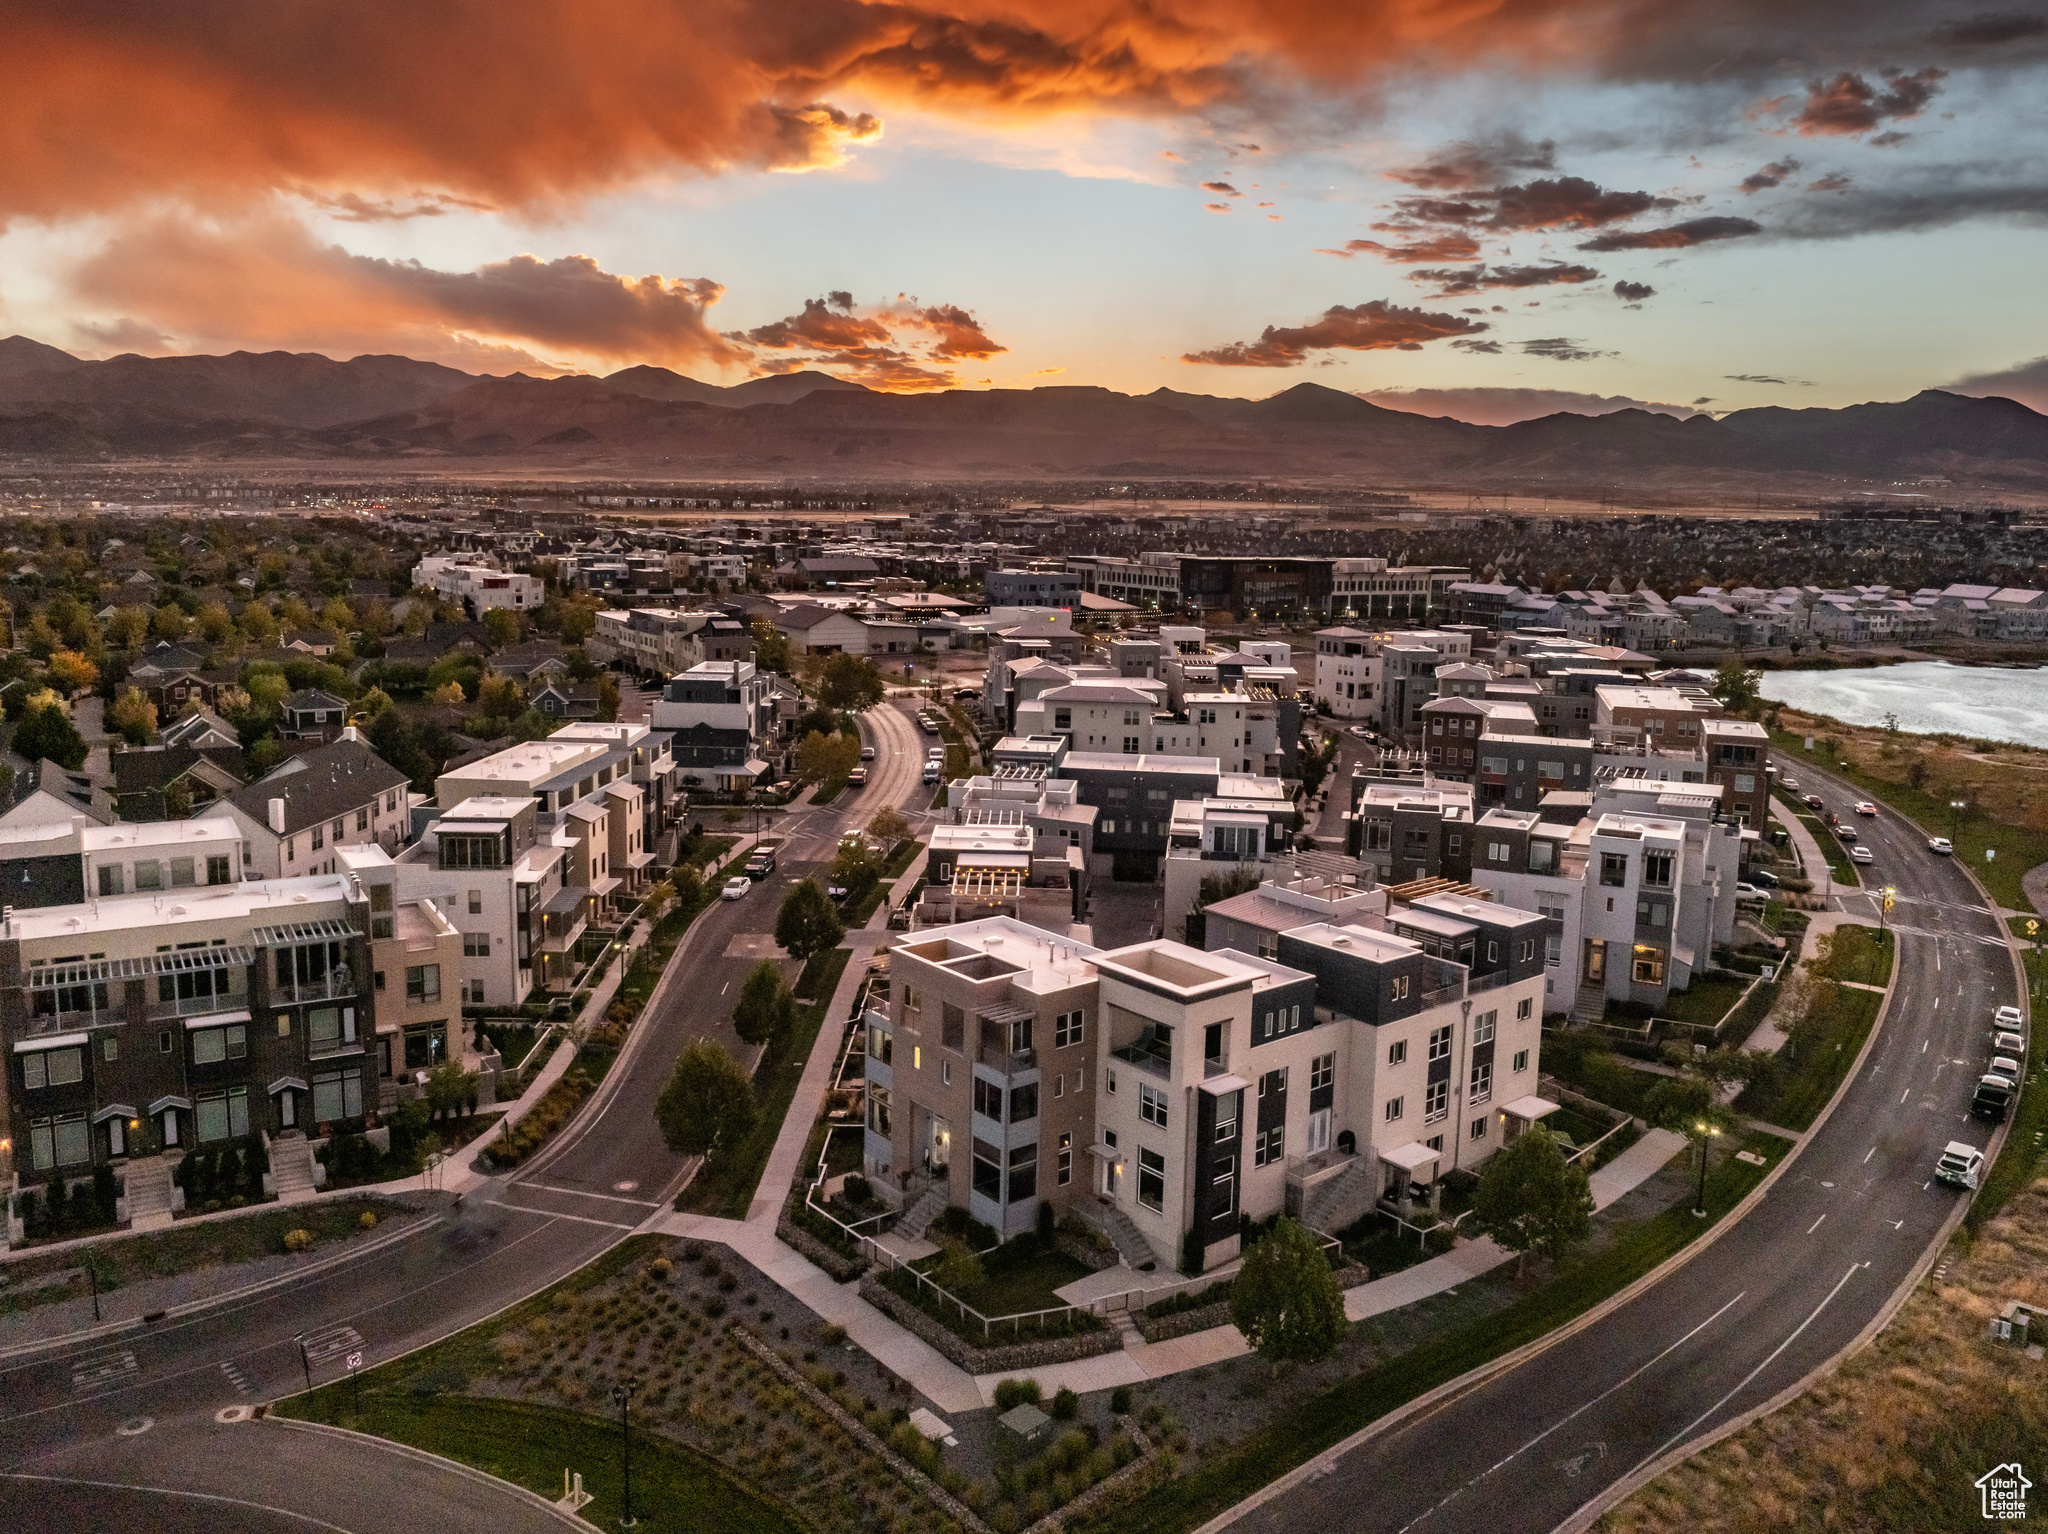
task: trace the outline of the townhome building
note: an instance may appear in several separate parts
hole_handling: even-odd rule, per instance
[[[1377,721],[1381,716],[1382,665],[1376,644],[1365,631],[1340,625],[1315,632],[1316,653],[1313,692],[1316,702],[1326,708],[1333,717],[1347,721]]]
[[[1740,824],[1763,829],[1769,817],[1770,751],[1768,731],[1758,722],[1721,718],[1704,720],[1701,728],[1708,780],[1722,788],[1722,811]]]
[[[410,786],[406,776],[382,760],[351,725],[335,741],[298,752],[254,782],[216,801],[209,813],[232,816],[244,840],[244,877],[274,878],[336,872],[339,848],[372,844],[393,852],[410,834]]]
[[[231,884],[243,877],[242,837],[232,817],[216,816],[185,820],[104,825],[80,813],[62,818],[0,826],[0,886],[10,907],[21,909],[73,905],[95,897]]]
[[[378,1004],[371,984],[368,894],[346,875],[247,881],[99,898],[75,905],[12,911],[0,919],[0,1040],[7,1066],[6,1110],[16,1178],[25,1185],[72,1180],[105,1163],[124,1167],[131,1201],[148,1181],[169,1208],[169,1166],[160,1156],[256,1135],[295,1135],[301,1158],[305,1130],[359,1126],[378,1103],[377,1062],[370,1049]],[[288,1152],[273,1144],[273,1166]]]
[[[651,726],[669,735],[679,786],[721,791],[749,787],[770,770],[763,755],[775,727],[776,693],[771,676],[758,671],[751,660],[705,661],[670,679],[661,697],[651,704]]]
[[[430,556],[422,559],[412,572],[412,585],[432,590],[445,599],[460,601],[473,619],[492,609],[519,611],[538,610],[545,600],[544,583],[535,577],[501,570],[492,566],[448,556]]]

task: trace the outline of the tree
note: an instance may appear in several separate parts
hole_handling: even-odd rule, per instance
[[[859,833],[853,833],[841,838],[830,869],[832,883],[850,891],[851,898],[858,899],[880,879],[881,863],[866,836]]]
[[[764,959],[756,964],[747,976],[733,1014],[734,1029],[745,1043],[758,1045],[768,1042],[793,1009],[793,1005],[785,1005],[785,998],[791,994],[774,961]]]
[[[160,794],[163,816],[167,820],[181,820],[189,817],[194,806],[190,784],[183,776],[165,785]]]
[[[754,660],[758,669],[787,676],[792,675],[792,652],[787,637],[775,628],[765,617],[756,615],[750,623],[754,645]]]
[[[856,712],[879,704],[886,695],[885,683],[875,664],[868,658],[841,652],[826,658],[820,678],[818,698],[821,705],[830,709]]]
[[[441,705],[461,705],[465,700],[464,690],[460,682],[452,680],[434,689],[428,694],[429,701]]]
[[[494,608],[486,611],[483,622],[490,642],[494,649],[502,649],[515,644],[520,640],[523,631],[519,617],[508,609]]]
[[[622,699],[616,680],[608,672],[598,677],[597,717],[600,722],[616,722]]]
[[[844,936],[845,929],[838,913],[825,893],[814,880],[806,879],[793,887],[780,906],[774,935],[777,943],[794,958],[807,961],[814,955],[837,946]]]
[[[346,636],[354,628],[354,611],[344,598],[336,597],[329,600],[321,609],[319,614],[322,624],[331,629],[339,636]]]
[[[1251,1248],[1231,1289],[1229,1315],[1254,1349],[1276,1366],[1282,1362],[1312,1362],[1329,1356],[1343,1340],[1347,1325],[1342,1291],[1315,1237],[1296,1220],[1282,1215],[1272,1231]]]
[[[1240,865],[1222,873],[1205,877],[1200,881],[1197,908],[1204,909],[1208,906],[1258,888],[1260,883],[1260,874],[1256,866]]]
[[[108,621],[106,632],[109,643],[124,649],[137,650],[147,640],[150,626],[150,611],[145,607],[127,606],[119,609]]]
[[[58,650],[51,655],[48,664],[50,679],[60,687],[73,693],[94,691],[99,682],[99,670],[87,657],[73,650]]]
[[[384,712],[394,706],[392,698],[380,688],[372,687],[358,701],[358,711],[361,718],[366,721],[373,720]]]
[[[190,620],[183,609],[173,604],[167,604],[156,609],[151,619],[151,631],[155,638],[175,643],[184,639],[190,628]]]
[[[261,602],[252,601],[244,605],[237,619],[237,625],[250,642],[259,645],[266,645],[276,638],[278,631],[277,621],[270,609]]]
[[[1556,1137],[1537,1124],[1487,1162],[1473,1197],[1472,1219],[1475,1227],[1506,1249],[1518,1253],[1523,1264],[1531,1251],[1555,1262],[1590,1235],[1594,1204],[1584,1169],[1568,1162]]]
[[[203,605],[197,617],[197,628],[202,639],[210,644],[218,644],[226,640],[234,630],[233,621],[225,605],[216,601]]]
[[[137,689],[128,686],[105,712],[105,723],[119,733],[128,744],[138,747],[148,745],[157,730],[158,716],[156,706]]]
[[[14,730],[11,745],[16,754],[31,762],[47,758],[72,771],[84,766],[88,748],[69,716],[53,694],[40,694],[46,701],[32,700]]]
[[[755,1125],[757,1113],[751,1078],[729,1051],[714,1041],[699,1039],[686,1046],[677,1059],[656,1106],[656,1118],[666,1144],[678,1156],[702,1156],[709,1164],[745,1139]]]
[[[1737,654],[1730,654],[1724,658],[1717,669],[1711,691],[1734,713],[1744,712],[1755,705],[1759,697],[1760,672],[1746,668]]]
[[[808,783],[843,780],[859,762],[859,744],[857,738],[813,731],[801,739],[796,751],[794,763],[798,780]]]
[[[884,808],[875,815],[867,826],[867,834],[879,847],[894,848],[897,843],[910,837],[913,829],[906,816],[894,806]]]

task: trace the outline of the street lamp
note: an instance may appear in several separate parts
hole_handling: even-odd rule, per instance
[[[1700,1152],[1700,1167],[1697,1202],[1693,1212],[1695,1217],[1704,1218],[1707,1212],[1705,1204],[1705,1187],[1709,1145],[1711,1138],[1716,1137],[1721,1133],[1719,1128],[1705,1122],[1698,1122],[1695,1127],[1699,1136]]]
[[[1951,818],[1951,842],[1953,843],[1959,834],[1959,815],[1966,806],[1966,801],[1958,799],[1949,801],[1949,807],[1952,813]]]
[[[640,1385],[637,1378],[630,1377],[612,1387],[611,1396],[620,1411],[623,1443],[624,1483],[623,1515],[619,1523],[624,1528],[633,1528],[636,1523],[631,1508],[630,1437],[629,1413],[631,1400]]]

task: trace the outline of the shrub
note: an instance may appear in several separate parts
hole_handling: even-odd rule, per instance
[[[846,1343],[848,1336],[847,1328],[838,1323],[830,1323],[821,1332],[821,1340],[826,1346],[836,1347]]]
[[[666,1282],[673,1270],[673,1264],[667,1256],[659,1256],[650,1265],[649,1271],[652,1277],[659,1281]]]
[[[865,1176],[856,1173],[848,1175],[843,1185],[844,1196],[849,1203],[857,1207],[865,1206],[873,1202],[874,1197],[872,1184]]]
[[[998,1412],[1006,1411],[1024,1403],[1037,1404],[1042,1400],[1041,1388],[1035,1379],[1012,1379],[1000,1381],[995,1390],[995,1405]]]
[[[299,1228],[287,1232],[282,1241],[287,1252],[299,1253],[310,1249],[314,1243],[314,1236],[309,1230]]]
[[[359,1216],[358,1224],[360,1229],[367,1231],[374,1229],[378,1223],[378,1217],[374,1211],[366,1210]]]
[[[1119,1385],[1112,1392],[1110,1406],[1112,1413],[1121,1416],[1130,1414],[1133,1406],[1134,1393],[1130,1385]]]
[[[1078,1419],[1080,1403],[1079,1396],[1070,1388],[1062,1387],[1054,1396],[1049,1412],[1056,1420],[1071,1421]]]

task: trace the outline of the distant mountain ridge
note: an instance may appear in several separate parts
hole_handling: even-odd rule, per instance
[[[1769,407],[1687,419],[1634,408],[1591,417],[1566,412],[1497,428],[1394,410],[1306,381],[1258,401],[1159,389],[1140,397],[1085,385],[891,395],[808,369],[719,387],[657,366],[630,367],[605,377],[483,377],[395,355],[336,359],[281,352],[87,361],[18,335],[0,342],[0,454],[39,459],[171,458],[324,461],[509,459],[557,469],[651,469],[663,473],[799,473],[837,477],[1326,476],[1369,481],[1680,479],[1727,475],[1809,475],[1852,480],[1892,476],[1945,476],[2048,491],[2048,418],[2013,401],[1928,390],[1903,401],[1803,410]]]

